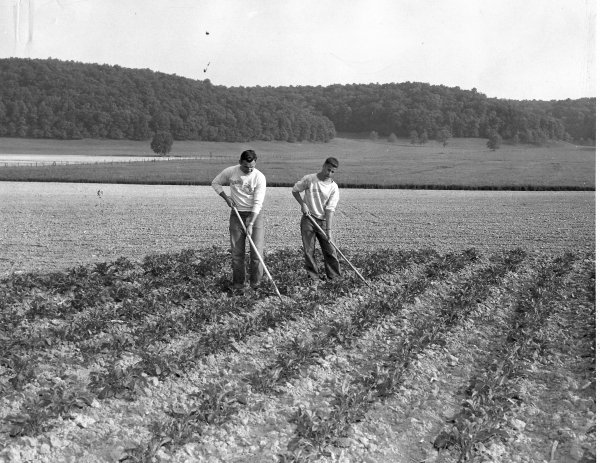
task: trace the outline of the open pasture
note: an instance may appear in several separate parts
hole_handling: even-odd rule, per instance
[[[138,259],[149,254],[217,246],[228,247],[227,219],[229,212],[224,202],[208,186],[133,185],[0,182],[0,215],[3,219],[0,235],[0,275],[12,271],[47,271],[87,263],[111,260],[123,256]],[[590,250],[595,246],[595,192],[444,191],[434,190],[387,190],[343,189],[336,217],[336,237],[342,249],[414,249],[432,247],[442,252],[473,247],[484,251],[520,247],[533,251],[560,252],[567,249]],[[299,209],[288,188],[268,188],[264,211],[267,227],[267,249],[300,248],[298,225]]]
[[[405,140],[394,143],[356,139],[337,138],[326,144],[265,142],[239,143],[175,142],[171,156],[190,159],[179,159],[158,163],[117,163],[119,156],[137,156],[141,158],[151,154],[148,141],[81,140],[67,141],[45,140],[28,140],[0,138],[0,181],[35,181],[112,183],[179,184],[208,184],[220,170],[236,162],[242,150],[252,148],[259,154],[259,167],[271,185],[290,185],[307,172],[316,171],[324,159],[329,156],[339,157],[341,164],[336,180],[343,186],[449,188],[534,189],[595,189],[595,150],[560,142],[541,147],[526,145],[504,145],[494,152],[486,148],[484,139],[452,139],[446,148],[434,141],[422,146],[412,145]],[[7,154],[45,154],[49,156],[115,156],[115,164],[52,166],[36,167],[24,166],[18,167],[2,166],[2,153]]]

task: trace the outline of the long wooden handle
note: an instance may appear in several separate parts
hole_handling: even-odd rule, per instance
[[[369,284],[355,267],[346,257],[339,249],[324,231],[318,224],[312,216],[313,215],[307,214],[308,217],[312,222],[319,232],[323,234],[327,240],[350,266],[354,271],[367,286],[371,286]]]
[[[234,205],[232,208],[235,212],[235,213],[239,220],[244,232],[246,235],[252,248],[257,256],[260,262],[264,269],[266,274],[273,285],[276,293],[282,302],[283,301],[282,297],[265,263],[257,249],[251,237],[248,233],[244,223],[236,207]]]

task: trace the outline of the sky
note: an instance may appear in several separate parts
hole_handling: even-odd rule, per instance
[[[491,97],[525,100],[547,100],[596,96],[596,0],[0,0],[0,57],[47,58],[148,69],[199,80],[208,79],[215,85],[234,86],[270,86],[418,82],[477,90]]]

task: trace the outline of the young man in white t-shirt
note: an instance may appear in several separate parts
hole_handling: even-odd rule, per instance
[[[230,208],[236,207],[243,221],[248,234],[252,239],[262,259],[263,256],[265,231],[262,210],[266,189],[266,177],[256,168],[257,154],[252,150],[246,150],[241,153],[238,165],[232,166],[225,169],[212,181],[212,187],[225,201]],[[231,209],[229,227],[232,258],[233,284],[232,289],[237,290],[243,289],[246,281],[245,268],[245,247],[246,235],[234,210]],[[255,289],[259,286],[263,276],[263,268],[258,256],[251,249],[250,282],[251,287]],[[223,188],[224,184],[230,186],[230,195],[226,194]]]
[[[339,198],[339,187],[333,180],[333,176],[339,164],[337,158],[329,157],[325,161],[320,172],[306,175],[293,186],[292,193],[296,200],[301,206],[302,215],[301,224],[301,232],[306,270],[314,285],[320,280],[317,264],[315,258],[315,238],[319,241],[323,253],[325,271],[327,278],[334,279],[340,276],[340,266],[335,249],[328,240],[333,240],[333,230],[334,214]],[[309,214],[325,232],[327,237],[322,236],[308,217]],[[300,193],[304,191],[304,198]]]

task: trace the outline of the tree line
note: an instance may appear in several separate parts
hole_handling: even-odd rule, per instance
[[[208,80],[195,80],[144,69],[129,69],[118,66],[87,64],[71,61],[10,58],[0,60],[0,136],[69,139],[85,138],[147,140],[159,132],[169,132],[175,140],[238,141],[267,140],[328,142],[339,132],[374,133],[385,136],[438,138],[442,136],[488,138],[495,134],[506,140],[524,143],[542,143],[549,139],[582,141],[595,139],[595,98],[552,101],[525,101],[490,98],[474,89],[470,90],[416,82],[317,86],[257,87],[229,87],[214,85]]]
[[[373,131],[378,134],[411,137],[416,133],[420,139],[445,138],[443,133],[448,133],[453,137],[473,137],[488,138],[496,134],[506,140],[521,143],[544,143],[547,139],[574,140],[595,140],[595,98],[584,98],[576,100],[544,101],[525,101],[490,98],[474,89],[470,90],[415,82],[375,85],[334,85],[321,89],[306,89],[316,97],[312,100],[315,107],[332,121],[339,132],[352,132]]]

